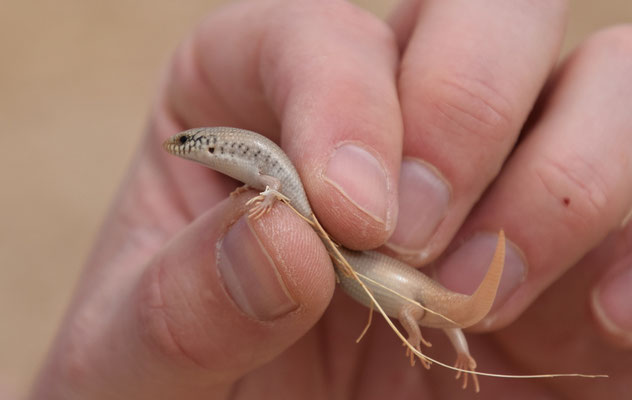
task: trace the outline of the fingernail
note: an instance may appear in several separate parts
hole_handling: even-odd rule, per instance
[[[498,235],[486,232],[477,234],[463,244],[452,254],[446,260],[437,271],[438,280],[446,287],[451,290],[469,295],[474,292],[487,272],[497,245]],[[525,279],[527,272],[527,268],[521,250],[507,238],[506,243],[504,269],[494,303],[490,313],[499,308]]]
[[[298,307],[298,303],[294,300],[288,291],[276,266],[260,242],[244,217],[242,217],[233,225],[221,241],[218,253],[218,268],[226,288],[236,305],[245,313],[259,320],[272,320],[288,313]]]
[[[592,306],[595,316],[599,321],[605,330],[621,340],[628,345],[632,345],[632,267],[629,266],[608,277],[593,290],[591,298]]]
[[[402,252],[421,251],[425,246],[446,214],[451,194],[450,188],[444,179],[442,179],[436,169],[420,160],[409,158],[403,161],[400,174],[399,195],[399,214],[397,224],[388,244],[391,249]]]
[[[336,149],[328,163],[325,174],[327,179],[335,188],[360,209],[367,213],[375,219],[383,223],[387,220],[389,183],[386,172],[381,164],[370,152],[355,144],[345,144]]]

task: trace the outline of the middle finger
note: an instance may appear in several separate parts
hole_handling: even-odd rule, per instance
[[[429,0],[421,3],[414,20],[404,12],[394,18],[395,32],[412,32],[403,55],[399,83],[405,133],[404,142],[404,157],[400,177],[400,213],[396,228],[387,246],[400,257],[413,264],[420,265],[432,260],[444,249],[486,187],[496,175],[513,145],[545,80],[557,58],[564,27],[567,7],[565,2],[501,1],[473,2],[469,0],[445,1]],[[400,33],[399,42],[406,42],[405,33]],[[415,24],[413,30],[401,25]],[[413,9],[416,2],[408,2]]]

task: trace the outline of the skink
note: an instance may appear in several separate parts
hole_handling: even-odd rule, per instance
[[[340,247],[339,251],[366,285],[388,316],[398,318],[408,335],[408,342],[419,351],[421,343],[429,345],[422,337],[419,326],[443,329],[457,353],[456,367],[469,371],[475,371],[476,363],[470,354],[462,329],[477,323],[487,314],[494,300],[504,265],[504,235],[500,232],[497,248],[485,277],[475,292],[469,296],[450,291],[417,270],[395,259],[375,251],[353,251]],[[230,127],[193,128],[166,139],[163,146],[169,153],[198,163],[245,183],[248,187],[261,191],[262,201],[257,203],[251,211],[251,216],[258,217],[272,206],[277,198],[285,198],[305,219],[312,220],[314,216],[298,173],[290,160],[280,147],[270,140],[254,132]],[[355,279],[337,271],[341,287],[350,296],[366,306],[372,306],[370,298]],[[478,386],[477,376],[472,374],[477,392]],[[467,384],[468,374],[464,374],[464,388]],[[329,248],[332,243],[324,243]]]

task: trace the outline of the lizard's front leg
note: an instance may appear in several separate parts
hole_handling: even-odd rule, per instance
[[[258,195],[249,200],[246,204],[249,205],[253,205],[249,212],[248,216],[252,218],[257,219],[269,211],[274,204],[276,200],[281,200],[289,203],[289,199],[280,192],[281,186],[280,180],[272,176],[266,175],[258,175],[262,186],[266,189]]]

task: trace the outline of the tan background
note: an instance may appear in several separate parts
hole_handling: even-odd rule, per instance
[[[175,46],[191,27],[206,13],[222,2],[195,0],[176,2],[168,0],[67,0],[28,2],[17,0],[2,0],[0,6],[0,387],[9,387],[17,397],[24,394],[51,340],[107,206],[126,168],[143,129],[145,119],[161,69]],[[565,53],[591,32],[608,25],[632,19],[632,2],[625,0],[597,2],[584,0],[572,2]],[[379,16],[386,15],[394,1],[357,1]]]

